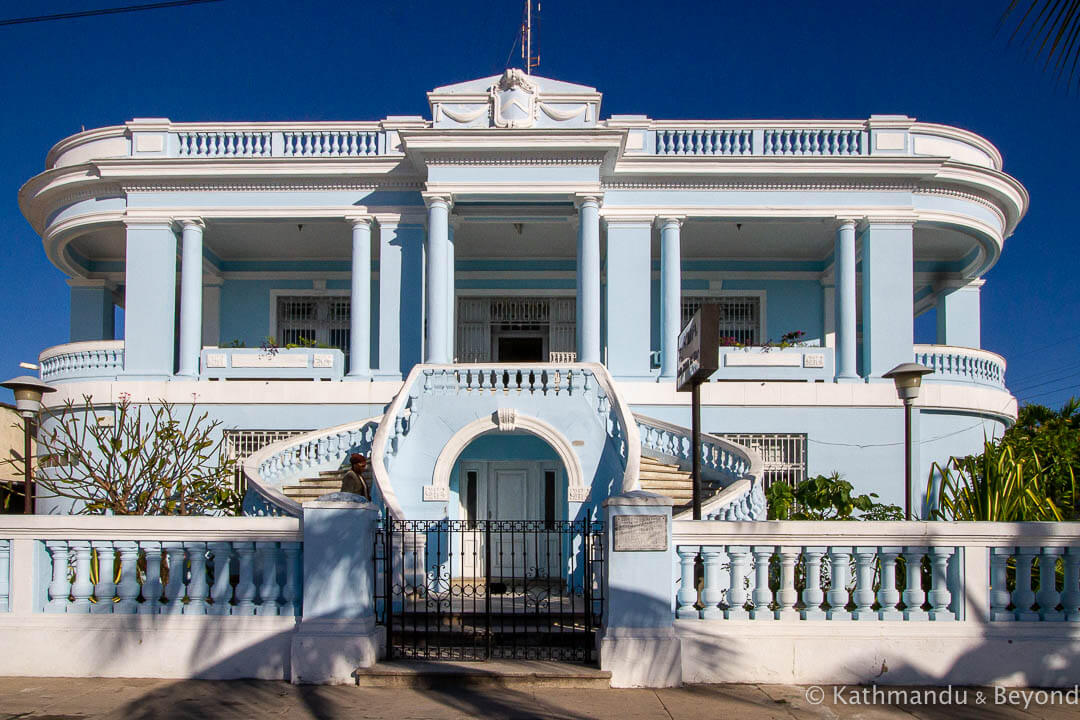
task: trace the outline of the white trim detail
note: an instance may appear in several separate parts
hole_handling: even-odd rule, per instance
[[[587,498],[590,488],[585,485],[583,468],[570,442],[558,429],[540,419],[511,410],[514,414],[514,430],[529,433],[544,441],[555,450],[563,465],[567,481],[567,496],[570,502],[584,502],[573,498]],[[449,492],[451,472],[459,456],[472,441],[483,435],[501,431],[500,422],[504,409],[500,409],[496,414],[475,420],[458,430],[447,442],[440,453],[435,465],[431,485],[423,488],[424,501],[429,496],[443,493],[442,488]]]

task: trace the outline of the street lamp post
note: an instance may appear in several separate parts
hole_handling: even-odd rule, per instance
[[[903,402],[905,410],[905,502],[904,507],[905,519],[912,520],[911,505],[911,497],[912,467],[911,460],[912,438],[912,406],[920,391],[922,376],[934,372],[929,367],[914,363],[904,363],[893,368],[881,377],[893,379],[898,396]]]
[[[42,395],[57,389],[36,378],[29,376],[20,376],[3,382],[0,386],[12,390],[16,401],[16,408],[23,418],[24,424],[24,514],[34,514],[34,493],[32,469],[31,442],[31,420],[40,412]]]

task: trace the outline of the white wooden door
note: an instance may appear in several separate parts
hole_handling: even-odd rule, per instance
[[[529,477],[530,473],[526,467],[516,469],[495,469],[491,476],[493,481],[489,490],[489,519],[504,521],[525,520],[529,518],[528,512],[530,488]],[[521,577],[525,567],[525,533],[514,531],[513,523],[501,523],[493,528],[492,541],[492,576],[497,577]]]

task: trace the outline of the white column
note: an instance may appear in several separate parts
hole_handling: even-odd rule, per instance
[[[856,338],[857,328],[856,305],[856,257],[855,220],[847,218],[839,220],[834,251],[835,298],[834,320],[836,328],[836,379],[841,380],[853,380],[857,378],[857,353]]]
[[[661,364],[660,372],[662,378],[671,378],[676,376],[678,363],[678,338],[681,328],[681,229],[682,219],[675,217],[663,217],[658,219],[661,236]]]
[[[447,316],[447,352],[450,362],[454,361],[456,342],[456,326],[455,322],[456,302],[455,261],[456,250],[455,241],[455,224],[451,223],[448,229],[447,292],[446,312]]]
[[[180,332],[179,375],[194,378],[199,376],[199,357],[202,344],[202,276],[204,223],[198,219],[185,219],[180,221],[182,233]]]
[[[450,198],[443,196],[429,196],[424,198],[428,209],[425,277],[427,284],[425,295],[425,314],[427,330],[424,359],[425,363],[445,364],[450,362],[447,344],[448,331],[446,311],[449,249],[449,222]]]
[[[371,375],[370,360],[371,347],[370,342],[371,254],[371,217],[348,218],[352,226],[352,252],[350,326],[350,360],[348,376],[354,378],[367,378]]]
[[[578,313],[577,336],[577,358],[579,362],[600,362],[600,240],[599,215],[600,199],[596,196],[582,196],[578,199],[579,217],[577,259],[577,305]]]

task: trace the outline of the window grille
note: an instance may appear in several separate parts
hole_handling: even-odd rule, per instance
[[[277,302],[277,332],[280,345],[294,344],[301,345],[315,343],[342,350],[345,354],[347,364],[351,337],[350,328],[350,315],[351,299],[346,296],[279,296]]]
[[[687,324],[702,304],[711,303],[718,305],[720,319],[719,334],[721,338],[733,338],[737,343],[745,345],[760,345],[762,340],[761,335],[761,298],[757,296],[684,296],[682,300],[682,328]]]
[[[228,458],[236,460],[234,480],[234,488],[241,494],[246,491],[246,485],[244,481],[242,464],[247,458],[271,443],[301,434],[309,430],[224,430],[223,434],[225,451]]]
[[[759,453],[762,457],[764,465],[764,488],[767,489],[773,482],[782,482],[793,487],[806,478],[807,472],[807,434],[742,434],[718,434],[719,436],[747,447]]]

